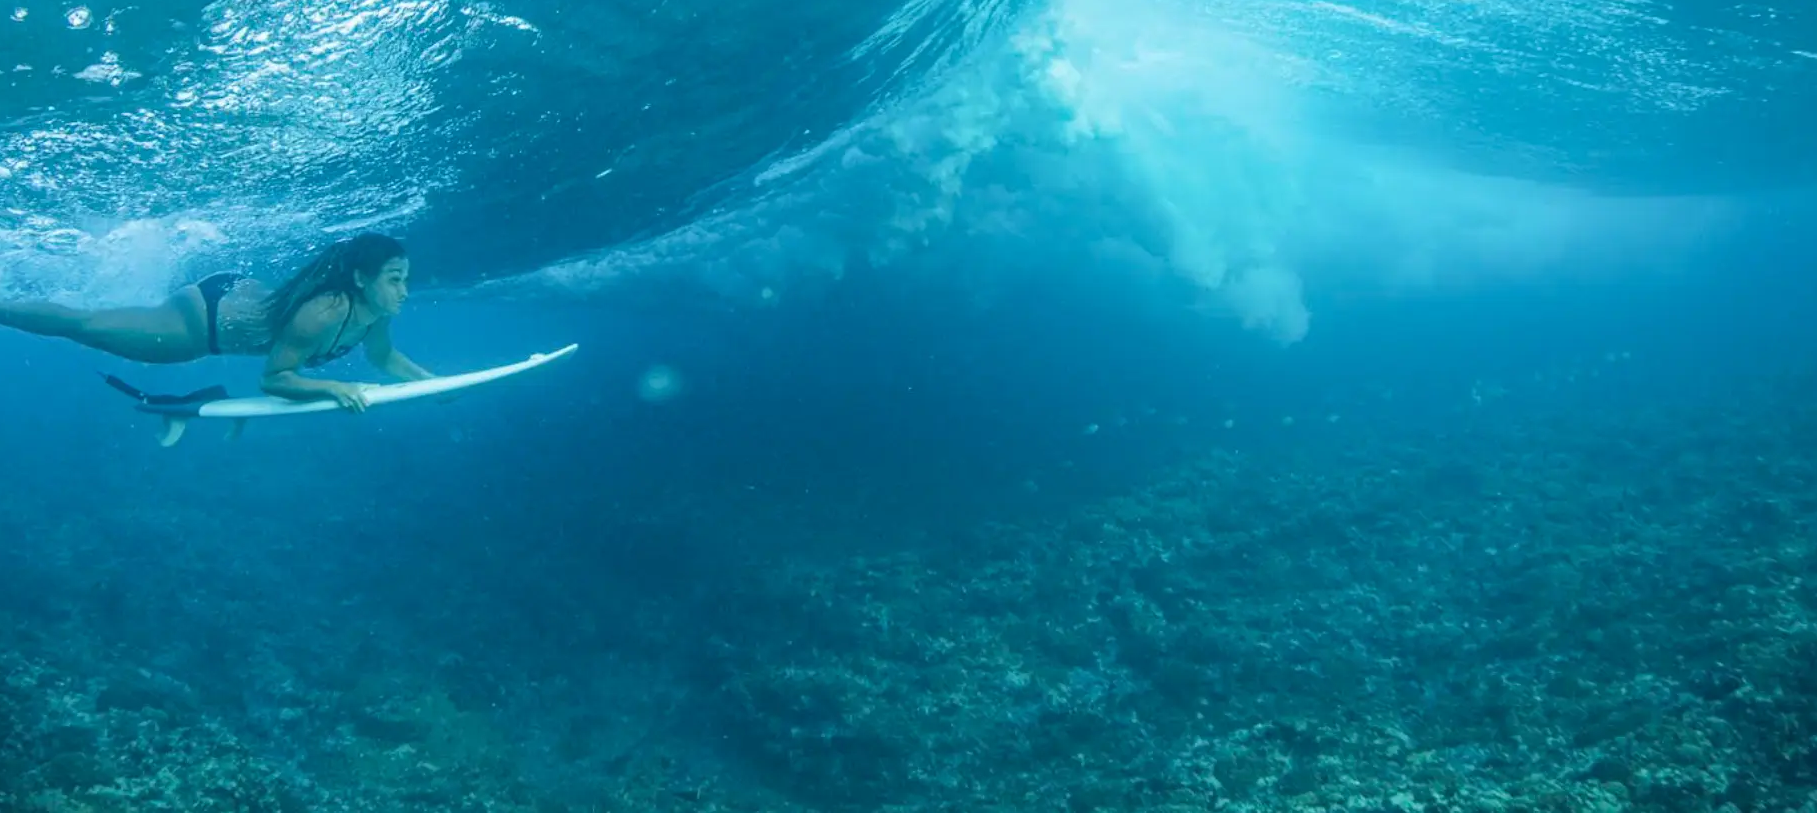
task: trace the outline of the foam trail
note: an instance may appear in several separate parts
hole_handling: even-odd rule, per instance
[[[162,300],[189,277],[188,264],[197,259],[209,257],[230,242],[227,236],[214,222],[194,216],[89,224],[89,232],[65,227],[40,234],[36,250],[13,249],[0,254],[0,288],[78,307],[108,307],[152,304]]]

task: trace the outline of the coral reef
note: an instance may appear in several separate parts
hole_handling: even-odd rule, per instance
[[[714,625],[720,636],[704,654],[723,681],[725,709],[750,750],[799,800],[832,809],[1159,809],[1424,811],[1802,809],[1812,803],[1817,695],[1815,464],[1808,411],[1750,423],[1725,414],[1593,417],[1547,438],[1544,425],[1501,425],[1411,446],[1371,441],[1265,459],[1212,453],[1143,490],[1045,527],[987,528],[948,547],[813,569],[778,567],[727,595]]]

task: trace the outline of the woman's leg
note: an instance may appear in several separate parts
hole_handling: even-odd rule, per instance
[[[162,305],[150,307],[132,307],[97,310],[79,310],[49,303],[0,303],[0,325],[43,336],[69,339],[83,345],[130,360],[147,363],[178,363],[194,360],[207,354],[205,327],[195,315],[199,292],[185,288]]]

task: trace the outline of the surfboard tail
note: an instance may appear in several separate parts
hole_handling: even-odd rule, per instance
[[[189,420],[200,415],[201,408],[207,404],[229,398],[229,392],[222,386],[213,386],[182,395],[165,395],[148,393],[133,386],[115,376],[103,373],[103,379],[107,385],[138,402],[137,407],[140,411],[159,415],[163,421],[158,437],[159,445],[167,449],[177,444],[184,436]]]

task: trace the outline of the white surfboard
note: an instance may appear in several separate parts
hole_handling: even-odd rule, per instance
[[[345,409],[335,400],[300,401],[269,396],[230,398],[219,387],[195,395],[179,398],[139,396],[138,410],[163,417],[163,428],[159,441],[161,446],[171,447],[181,440],[190,421],[201,419],[227,419],[236,421],[236,429],[249,419],[332,411]],[[535,354],[523,361],[482,370],[424,380],[382,385],[366,384],[360,385],[369,406],[376,406],[446,393],[491,382],[527,371],[572,354],[579,346],[571,344],[553,352]]]

